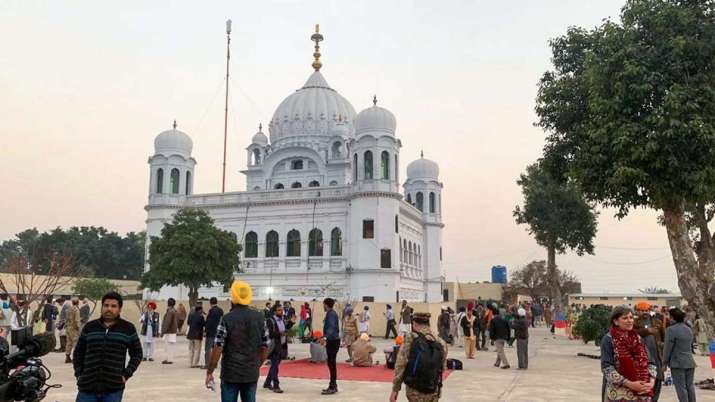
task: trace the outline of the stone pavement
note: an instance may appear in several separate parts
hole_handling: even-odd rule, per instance
[[[585,346],[581,341],[569,341],[560,337],[555,339],[542,327],[532,331],[530,341],[529,370],[501,370],[493,367],[495,356],[493,349],[486,352],[477,352],[475,360],[465,360],[463,348],[451,348],[449,355],[463,361],[465,370],[453,372],[445,383],[442,400],[447,402],[474,401],[522,401],[526,402],[567,401],[600,401],[601,374],[598,360],[575,356],[580,352],[598,355],[598,349],[592,345]],[[162,365],[163,347],[159,342],[155,362],[143,362],[138,371],[128,383],[124,401],[131,402],[175,402],[220,401],[220,394],[206,389],[203,384],[206,371],[187,367],[188,345],[184,339],[176,347],[176,359],[174,365]],[[342,381],[338,384],[340,392],[332,396],[321,396],[319,391],[327,386],[328,381],[282,378],[281,385],[286,393],[280,395],[259,388],[257,401],[331,401],[340,402],[367,401],[373,402],[388,401],[391,385],[386,383]],[[63,388],[51,390],[45,401],[73,402],[76,394],[76,388],[70,365],[63,364],[64,354],[50,353],[44,360],[53,373],[50,383],[61,383]],[[696,357],[699,367],[696,372],[696,381],[713,376],[708,358]],[[290,344],[290,354],[300,359],[309,356],[307,345]],[[697,390],[698,402],[715,401],[715,391]],[[677,402],[673,387],[665,387],[661,398],[663,402]],[[511,348],[506,351],[512,367],[516,367],[516,350]],[[376,339],[375,343],[380,351],[389,344],[386,340]],[[343,362],[347,357],[347,352],[342,348],[338,357]],[[384,356],[380,353],[379,360],[384,364]],[[406,401],[403,391],[399,401]]]

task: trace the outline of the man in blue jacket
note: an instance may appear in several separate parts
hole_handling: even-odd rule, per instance
[[[205,345],[205,365],[204,369],[208,367],[213,348],[218,326],[225,312],[217,305],[217,297],[211,297],[210,302],[210,308],[206,317],[205,330],[206,334]]]
[[[321,392],[324,395],[330,395],[338,392],[337,384],[336,380],[337,376],[337,371],[336,360],[340,345],[339,322],[338,314],[334,310],[335,299],[330,298],[326,298],[323,303],[324,310],[326,313],[324,320],[323,335],[321,342],[326,348],[328,366],[330,373],[330,378],[329,387]]]

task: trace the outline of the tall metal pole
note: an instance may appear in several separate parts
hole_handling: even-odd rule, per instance
[[[226,65],[226,74],[225,103],[224,126],[224,135],[223,158],[222,181],[222,193],[225,192],[226,164],[227,146],[227,133],[228,111],[229,87],[229,72],[230,50],[230,43],[231,23],[230,19],[226,21],[227,44]]]

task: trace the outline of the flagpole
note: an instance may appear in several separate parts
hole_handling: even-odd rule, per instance
[[[226,165],[227,145],[227,133],[228,111],[229,87],[229,73],[230,51],[230,43],[231,23],[230,19],[226,21],[227,46],[226,61],[226,71],[225,94],[225,102],[224,125],[224,134],[223,155],[222,178],[222,193],[225,192]]]

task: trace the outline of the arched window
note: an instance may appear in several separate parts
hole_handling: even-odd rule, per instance
[[[368,150],[364,154],[364,178],[365,180],[369,180],[373,179],[373,157],[372,152]]]
[[[406,239],[404,239],[403,242],[403,249],[404,257],[403,259],[406,264],[408,261],[408,244]]]
[[[185,190],[186,195],[190,195],[191,193],[192,188],[191,173],[192,172],[188,171],[186,173],[186,192]]]
[[[301,188],[302,186],[303,185],[299,182],[295,182],[291,184],[291,188]]]
[[[252,189],[255,191],[257,191],[261,190],[261,187],[260,186],[256,186]]]
[[[354,182],[357,182],[358,178],[358,156],[356,153],[354,156],[354,166],[353,171],[354,175]]]
[[[339,159],[342,157],[341,154],[341,143],[338,141],[337,141],[333,143],[332,148],[332,158],[335,159]]]
[[[309,256],[323,256],[323,242],[322,231],[314,227],[309,233]]]
[[[412,205],[412,199],[411,194],[408,193],[406,197],[406,200],[408,204]]]
[[[286,255],[289,257],[299,257],[301,254],[301,248],[300,233],[296,230],[292,230],[288,232],[287,239],[287,250]]]
[[[303,160],[293,160],[291,163],[291,169],[294,170],[302,170],[303,168]]]
[[[163,184],[164,172],[162,168],[157,169],[156,189],[156,193],[160,193],[159,194],[163,193]]]
[[[418,210],[423,211],[424,211],[424,197],[422,192],[418,192],[416,195],[416,206]]]
[[[253,159],[252,163],[253,165],[257,165],[261,164],[261,154],[259,149],[254,149],[253,152]]]
[[[417,258],[417,264],[415,264],[419,267],[421,267],[421,249],[419,245],[417,245],[417,250],[416,254]]]
[[[284,185],[282,183],[278,183],[274,185],[274,189],[278,190],[279,189],[284,189]]]
[[[381,155],[381,178],[385,180],[389,180],[390,172],[390,157],[388,152],[387,151],[383,151]]]
[[[266,238],[266,246],[265,257],[279,257],[279,234],[275,231],[272,230],[267,233]]]
[[[413,263],[412,243],[408,242],[408,262],[411,266]]]
[[[338,184],[338,182],[334,180],[330,182],[329,185],[332,186],[337,186]]]
[[[314,180],[309,183],[309,187],[320,187],[320,183],[319,182]]]
[[[172,194],[179,194],[179,190],[180,174],[179,170],[175,168],[174,167],[171,171],[170,179],[171,189]]]
[[[429,212],[431,213],[435,213],[436,211],[436,203],[435,194],[434,192],[430,192],[429,195]]]
[[[400,262],[403,262],[404,260],[404,251],[402,243],[402,239],[400,238],[399,242]]]
[[[256,232],[251,231],[246,234],[245,238],[244,247],[245,247],[244,256],[246,258],[256,258],[258,255],[258,238]]]
[[[336,227],[331,232],[331,256],[342,256],[342,233],[340,229]]]
[[[398,160],[398,156],[399,155],[395,154],[394,159],[394,168],[395,172],[394,173],[395,181],[397,181],[399,177],[398,172],[399,167]]]

